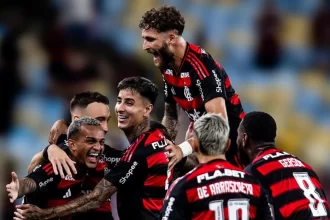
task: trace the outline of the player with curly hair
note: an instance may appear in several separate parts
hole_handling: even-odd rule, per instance
[[[187,42],[182,36],[185,25],[185,20],[178,9],[173,6],[163,6],[159,8],[154,8],[146,12],[143,16],[138,27],[142,30],[143,46],[144,50],[153,55],[153,59],[155,66],[159,68],[162,74],[164,82],[165,112],[162,123],[165,125],[174,141],[178,130],[178,123],[179,107],[185,111],[192,123],[206,113],[217,113],[222,115],[225,119],[229,121],[230,129],[230,138],[232,143],[226,153],[226,159],[234,165],[242,167],[244,163],[243,156],[238,159],[237,146],[235,142],[237,135],[237,129],[240,122],[245,115],[239,98],[231,84],[228,76],[223,67],[213,59],[211,55],[198,46]],[[178,146],[172,145],[168,146],[170,161],[170,167],[177,163],[182,157],[192,154],[191,139]]]

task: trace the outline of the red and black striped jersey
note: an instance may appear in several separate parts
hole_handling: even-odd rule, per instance
[[[172,178],[172,171],[168,171],[168,161],[166,156],[164,147],[166,146],[164,135],[160,129],[156,129],[141,134],[127,149],[117,166],[110,171],[111,172],[104,177],[118,188],[117,195],[118,213],[121,220],[129,220],[133,219],[138,220],[148,220],[159,219],[161,209],[168,185]]]
[[[102,179],[120,160],[124,152],[113,148],[106,144],[105,143],[104,149],[100,157],[99,162],[95,169],[89,169],[82,183],[81,190],[81,194],[87,194],[93,191],[94,188]],[[79,220],[95,218],[102,220],[103,219],[112,219],[112,215],[111,211],[112,211],[110,203],[110,198],[101,204],[100,208],[81,214],[74,216],[73,219],[81,219]],[[61,149],[67,151],[68,149],[67,142],[67,138],[66,134],[62,134],[58,139],[57,144]],[[49,158],[44,158],[47,159]]]
[[[239,96],[235,91],[226,72],[222,66],[212,58],[212,56],[199,47],[195,45],[187,43],[187,47],[185,53],[181,66],[178,72],[175,71],[172,64],[170,64],[162,70],[164,85],[164,97],[166,103],[177,103],[185,112],[191,121],[195,121],[206,113],[205,107],[205,103],[215,98],[221,97],[225,100],[227,113],[230,129],[230,137],[232,140],[229,151],[226,155],[227,160],[237,166],[239,165],[236,157],[234,158],[237,152],[236,148],[237,148],[235,141],[237,136],[237,129],[241,120],[245,115]]]
[[[265,220],[272,219],[270,207],[266,199],[265,192],[255,178],[251,176],[244,171],[232,165],[227,161],[220,159],[216,159],[200,165],[192,171],[187,174],[183,177],[176,180],[171,186],[166,195],[161,214],[163,220],[175,219],[176,220],[203,220],[207,219],[210,220],[214,219],[219,220],[251,220],[256,219]]]
[[[258,179],[260,183],[266,191],[270,202],[273,206],[276,219],[280,220],[284,219],[288,220],[313,219],[324,219],[328,220],[330,216],[329,207],[326,197],[317,175],[314,171],[312,167],[291,154],[275,148],[268,148],[257,157],[256,157],[250,165],[246,167],[246,171]]]
[[[72,177],[66,176],[63,180],[60,175],[55,175],[51,162],[44,162],[36,167],[27,177],[32,179],[36,182],[37,188],[35,192],[26,196],[24,199],[24,203],[33,204],[41,208],[48,208],[63,205],[76,198],[81,195],[81,186],[83,179],[86,175],[86,171],[79,171],[78,169],[78,174]],[[64,219],[71,219],[71,217],[67,217],[69,218]]]

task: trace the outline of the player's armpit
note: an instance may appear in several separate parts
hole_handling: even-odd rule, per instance
[[[176,137],[178,132],[179,113],[179,108],[177,104],[169,103],[165,103],[165,109],[164,116],[162,122],[162,123],[167,129],[169,133],[171,140],[175,140]]]
[[[218,97],[210,100],[205,103],[205,108],[208,114],[209,113],[214,113],[219,114],[225,119],[228,121],[227,111],[226,108],[226,104],[224,98],[220,97]]]
[[[35,155],[34,156],[31,161],[28,167],[28,173],[31,173],[33,170],[37,165],[42,163],[43,161],[43,153],[42,151],[40,152]]]

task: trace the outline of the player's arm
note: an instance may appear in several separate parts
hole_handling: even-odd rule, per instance
[[[161,212],[161,218],[159,219],[174,219],[179,220],[188,219],[185,212],[187,204],[187,200],[185,194],[184,184],[184,180],[180,178],[173,183],[168,191],[163,204]]]
[[[6,191],[7,189],[9,199],[12,204],[16,199],[28,194],[35,192],[37,188],[37,184],[36,183],[33,179],[26,177],[22,179],[18,179],[17,174],[14,172],[11,173],[12,177],[12,182],[6,185]]]
[[[95,186],[94,190],[90,193],[71,201],[65,205],[59,206],[53,208],[45,209],[41,209],[36,206],[32,205],[21,205],[17,206],[17,212],[14,214],[20,219],[52,219],[54,218],[59,219],[64,217],[73,215],[77,213],[86,212],[93,209],[100,207],[101,203],[110,197],[117,191],[117,187],[107,180],[103,179]]]
[[[220,114],[224,119],[228,121],[226,106],[225,99],[221,97],[217,97],[210,100],[205,103],[205,109],[207,113],[213,113]]]
[[[272,206],[269,201],[265,191],[261,186],[260,201],[260,205],[257,210],[257,220],[271,220],[275,219],[274,216],[273,209],[272,211]]]
[[[61,174],[60,175],[63,179],[65,176],[63,171],[63,167],[64,169],[66,174],[70,176],[72,176],[71,170],[76,175],[77,171],[75,167],[75,162],[70,159],[63,149],[67,147],[63,144],[58,145],[60,146],[53,144],[51,144],[42,151],[35,155],[32,159],[29,166],[28,167],[28,173],[31,173],[34,168],[39,164],[40,164],[45,161],[50,161],[53,167],[54,171],[54,172],[57,176],[59,172]]]
[[[178,127],[179,119],[179,108],[177,104],[175,103],[165,103],[165,109],[164,116],[162,120],[162,124],[166,127],[171,139],[171,140],[175,140],[175,139],[177,135],[179,126]]]

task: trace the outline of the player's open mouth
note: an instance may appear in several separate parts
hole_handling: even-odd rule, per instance
[[[97,162],[100,155],[100,153],[89,152],[87,155],[88,160],[93,163],[96,163]]]
[[[128,117],[123,115],[118,115],[118,117],[117,117],[119,122],[122,122],[126,120],[127,118],[128,120]]]

